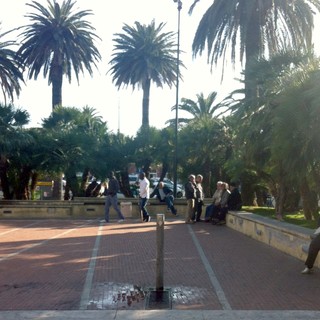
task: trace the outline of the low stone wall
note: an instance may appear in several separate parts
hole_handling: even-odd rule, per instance
[[[50,200],[28,201],[6,200],[0,201],[0,218],[13,219],[31,219],[54,218],[58,219],[69,218],[84,218],[88,219],[95,218],[99,218],[103,219],[104,215],[105,198],[82,198],[78,197],[71,201],[56,201]],[[137,198],[126,198],[124,199],[119,199],[119,205],[123,213],[126,218],[133,218],[140,219],[140,212]],[[159,213],[163,213],[169,217],[172,216],[170,212],[167,212],[167,207],[165,203],[161,203],[156,199],[149,199],[147,209],[151,216],[154,216]],[[175,204],[180,214],[185,215],[186,199],[175,199]],[[117,215],[113,208],[110,208],[110,218],[117,218]]]
[[[310,229],[297,226],[281,221],[271,219],[247,212],[228,212],[226,222],[227,226],[248,236],[254,239],[262,242],[299,259],[303,261],[306,259],[309,245],[311,240],[310,236],[312,235],[314,231]],[[318,257],[315,266],[320,267],[320,257]]]

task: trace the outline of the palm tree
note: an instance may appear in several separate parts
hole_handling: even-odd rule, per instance
[[[222,103],[214,104],[217,97],[217,92],[212,92],[208,94],[207,98],[205,98],[203,93],[197,94],[197,101],[185,98],[181,98],[181,103],[178,107],[179,109],[188,113],[193,116],[191,118],[179,118],[178,121],[180,123],[188,123],[192,121],[202,120],[207,119],[212,119],[215,112],[222,107]],[[165,122],[174,125],[176,119],[171,119]],[[175,106],[173,106],[171,110],[175,110]]]
[[[206,197],[212,196],[212,190],[217,180],[229,181],[228,180],[225,174],[224,165],[230,154],[230,133],[226,125],[225,119],[210,118],[205,118],[201,119],[195,119],[182,128],[179,134],[180,140],[179,144],[185,146],[179,150],[179,160],[185,179],[190,172],[202,173],[204,176],[204,189]]]
[[[320,12],[320,4],[319,0],[298,0],[294,1],[282,0],[232,0],[228,1],[222,0],[215,0],[203,16],[198,27],[194,38],[192,47],[194,55],[201,54],[207,45],[208,53],[208,61],[211,65],[216,64],[221,57],[226,63],[226,56],[230,53],[232,63],[235,63],[237,55],[236,51],[239,49],[239,58],[241,62],[245,61],[245,70],[247,70],[252,60],[262,56],[266,53],[271,54],[285,48],[310,50],[312,43],[313,17],[314,12],[313,8]],[[248,85],[245,80],[246,98],[256,97],[255,86]],[[191,13],[194,6],[199,0],[195,0],[193,5],[190,9]]]
[[[74,13],[72,10],[75,4],[72,0],[64,0],[61,6],[54,0],[48,1],[48,10],[39,3],[35,1],[27,5],[39,12],[37,13],[30,13],[25,16],[31,19],[31,24],[23,26],[25,30],[19,35],[22,36],[22,44],[18,51],[22,59],[23,65],[29,68],[28,77],[36,80],[42,68],[45,78],[48,74],[48,82],[52,87],[52,108],[62,104],[62,89],[63,75],[66,75],[70,83],[72,76],[72,69],[79,83],[79,73],[86,69],[91,76],[93,72],[91,65],[96,66],[96,62],[101,59],[100,53],[94,44],[94,39],[99,38],[94,32],[94,29],[89,22],[83,19],[85,17],[91,14],[91,10],[85,10]]]
[[[0,84],[1,88],[4,98],[4,104],[7,105],[7,98],[14,100],[14,94],[19,95],[21,90],[20,81],[23,82],[23,76],[22,72],[19,67],[19,58],[13,50],[8,47],[15,45],[15,41],[5,41],[0,43]],[[9,33],[10,31],[0,35],[0,39]]]
[[[11,105],[4,105],[0,104],[0,181],[3,193],[5,199],[9,199],[13,198],[12,185],[10,182],[10,176],[9,172],[14,167],[12,164],[14,158],[21,156],[21,149],[29,147],[33,142],[33,138],[23,128],[24,125],[28,124],[29,120],[29,113],[20,109],[16,109]]]
[[[50,156],[46,161],[53,167],[58,166],[66,176],[66,188],[71,188],[74,195],[77,196],[79,192],[79,188],[76,182],[76,172],[83,171],[81,172],[95,170],[95,174],[104,170],[104,161],[97,161],[100,159],[101,145],[107,135],[107,128],[106,124],[93,108],[85,107],[81,110],[74,108],[57,107],[48,118],[43,120],[43,127],[55,142],[53,145]]]
[[[137,86],[143,90],[142,114],[142,127],[149,127],[149,104],[150,88],[152,80],[158,87],[163,87],[163,83],[167,85],[171,88],[177,77],[177,69],[176,46],[174,41],[172,32],[163,33],[162,30],[165,24],[161,22],[157,28],[153,20],[149,25],[143,25],[135,21],[135,27],[130,27],[126,23],[122,29],[124,33],[117,33],[114,38],[115,46],[112,60],[109,62],[112,66],[109,71],[111,71],[113,81],[117,87],[132,85],[133,89]]]

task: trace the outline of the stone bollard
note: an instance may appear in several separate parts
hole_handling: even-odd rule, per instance
[[[157,221],[156,230],[157,240],[156,238],[157,246],[156,268],[156,292],[163,291],[164,287],[163,281],[164,265],[164,229],[165,215],[163,214],[157,214]]]

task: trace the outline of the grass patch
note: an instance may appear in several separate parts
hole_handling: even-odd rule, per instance
[[[295,211],[297,212],[286,213],[284,214],[283,219],[285,222],[300,226],[312,229],[316,229],[317,227],[317,221],[311,220],[313,221],[307,220],[305,219],[303,213],[299,211]],[[243,210],[249,212],[250,212],[255,214],[273,219],[277,219],[274,208],[264,207],[243,206]]]

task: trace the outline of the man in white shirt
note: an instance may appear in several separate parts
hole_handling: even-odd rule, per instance
[[[140,200],[139,204],[143,217],[143,222],[150,222],[151,218],[149,214],[146,209],[146,207],[148,200],[150,196],[150,191],[149,186],[150,188],[150,183],[148,179],[146,177],[144,172],[141,172],[139,175],[139,194]]]

